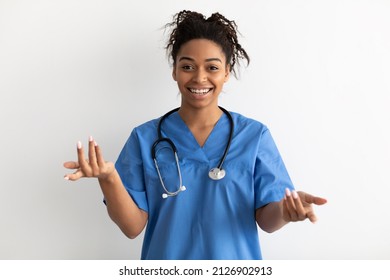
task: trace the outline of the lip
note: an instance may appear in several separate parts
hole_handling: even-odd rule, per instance
[[[208,96],[212,94],[214,89],[213,87],[188,87],[187,89],[189,93],[190,96],[194,99],[198,100],[202,100],[208,98]]]
[[[212,91],[215,88],[211,86],[209,87],[187,87],[187,90],[193,94],[202,95],[202,94],[205,95]]]

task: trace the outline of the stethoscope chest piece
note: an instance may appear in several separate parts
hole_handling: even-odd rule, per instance
[[[225,170],[221,169],[217,167],[216,168],[212,168],[209,172],[209,177],[213,180],[219,180],[225,177],[226,173]]]

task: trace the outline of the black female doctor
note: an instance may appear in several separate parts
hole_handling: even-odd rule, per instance
[[[181,106],[162,118],[154,119],[133,129],[115,164],[104,160],[101,148],[91,136],[88,145],[88,159],[80,141],[77,145],[78,161],[64,163],[65,168],[76,169],[75,173],[65,175],[65,179],[75,181],[83,177],[97,178],[103,192],[109,216],[129,238],[136,238],[146,227],[141,259],[262,259],[257,225],[266,232],[274,232],[290,222],[309,220],[314,223],[317,219],[312,206],[326,203],[325,199],[295,190],[277,148],[267,127],[258,121],[247,118],[240,114],[226,110],[218,105],[218,98],[225,84],[241,60],[249,60],[249,56],[238,42],[236,24],[218,13],[214,13],[208,18],[196,12],[183,11],[175,15],[174,20],[166,26],[171,28],[167,49],[173,62],[172,74],[181,94]]]

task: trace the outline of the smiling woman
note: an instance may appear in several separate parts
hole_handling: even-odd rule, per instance
[[[193,39],[182,46],[177,56],[177,61],[174,65],[173,70],[173,77],[177,84],[182,95],[181,107],[178,113],[183,116],[183,112],[192,108],[208,110],[217,108],[218,101],[218,97],[222,90],[224,83],[228,81],[229,77],[229,67],[221,47],[212,41],[205,39]],[[221,115],[221,111],[217,111],[213,119],[207,118],[213,126]]]
[[[196,12],[182,11],[166,26],[173,28],[166,48],[173,62],[172,75],[181,93],[181,107],[171,111],[162,118],[152,120],[134,128],[115,165],[104,160],[100,146],[90,137],[87,160],[80,142],[77,147],[78,161],[65,163],[65,167],[77,170],[72,174],[65,175],[65,179],[74,181],[84,177],[98,178],[110,216],[128,238],[136,238],[146,226],[141,259],[262,259],[257,225],[266,232],[274,232],[290,222],[308,219],[312,222],[317,221],[312,206],[326,203],[325,199],[302,192],[296,192],[277,148],[267,127],[259,122],[219,107],[218,98],[224,86],[241,59],[249,62],[249,56],[237,41],[237,25],[217,12],[208,18]],[[215,172],[215,177],[208,175]]]

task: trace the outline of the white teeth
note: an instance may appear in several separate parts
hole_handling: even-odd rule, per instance
[[[211,89],[190,89],[191,92],[195,94],[202,95],[204,95],[208,93]]]

